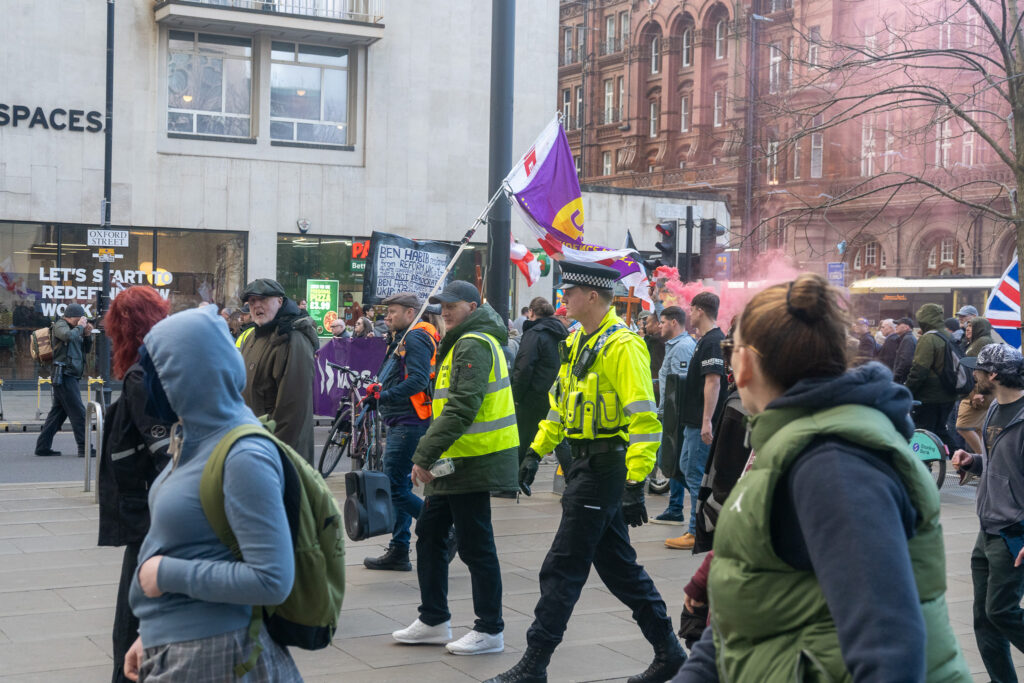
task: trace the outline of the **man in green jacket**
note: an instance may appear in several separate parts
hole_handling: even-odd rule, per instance
[[[501,347],[507,343],[507,327],[491,306],[482,303],[476,287],[465,281],[454,281],[429,303],[440,303],[447,332],[440,345],[432,407],[433,422],[420,439],[413,457],[412,482],[426,482],[424,507],[416,525],[417,570],[421,596],[419,616],[410,627],[393,632],[396,641],[409,644],[447,644],[448,651],[461,656],[503,651],[502,590],[501,575],[491,522],[490,491],[516,491],[519,441],[508,367]],[[447,538],[453,524],[456,532],[459,555],[469,568],[476,621],[472,630],[458,641],[451,642],[450,615],[447,602],[448,557]]]
[[[939,304],[929,303],[921,306],[917,312],[917,320],[922,332],[915,349],[912,365],[905,386],[912,392],[914,400],[921,403],[913,409],[912,416],[916,428],[930,431],[947,444],[952,442],[946,425],[957,396],[943,385],[940,376],[945,366],[946,345],[952,343],[945,327],[943,311]]]
[[[300,311],[295,302],[285,296],[284,288],[275,280],[260,278],[248,284],[242,294],[242,301],[248,304],[257,327],[240,346],[248,377],[242,398],[257,416],[266,416],[275,423],[275,435],[290,445],[311,465],[314,454],[312,393],[315,351],[320,345],[312,319]]]
[[[52,371],[52,405],[35,445],[35,456],[60,456],[60,452],[52,449],[52,440],[66,419],[70,420],[80,458],[84,456],[85,432],[85,408],[80,395],[79,381],[85,372],[85,357],[92,345],[91,333],[93,328],[86,318],[84,307],[74,303],[67,306],[62,317],[52,327],[53,362]]]

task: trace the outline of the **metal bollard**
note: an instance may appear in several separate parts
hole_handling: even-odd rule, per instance
[[[37,403],[36,418],[37,420],[42,418],[43,414],[41,410],[41,386],[44,384],[52,384],[52,378],[37,377]]]
[[[103,431],[103,409],[99,402],[91,401],[86,405],[85,426],[85,451],[84,492],[90,492],[92,473],[91,463],[92,439],[92,417],[94,413],[96,420],[97,451],[102,447]],[[101,458],[97,452],[95,480],[94,502],[98,502],[98,483],[100,463]]]
[[[104,382],[103,378],[99,377],[89,377],[87,380],[87,402],[92,402],[92,388],[95,383],[100,385],[98,397],[102,396],[102,390]]]

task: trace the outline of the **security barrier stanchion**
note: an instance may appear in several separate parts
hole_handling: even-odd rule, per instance
[[[52,378],[37,377],[37,403],[36,418],[37,420],[43,418],[43,413],[41,409],[41,386],[44,384],[52,384]]]
[[[0,379],[0,420],[4,420],[3,397],[3,379]]]
[[[103,430],[103,409],[100,403],[95,401],[91,401],[86,405],[85,426],[85,438],[84,453],[85,457],[84,482],[84,492],[90,492],[92,473],[91,464],[92,456],[92,419],[95,414],[95,425],[97,449],[102,448]],[[98,502],[98,483],[100,463],[100,459],[97,455],[96,472],[95,476],[96,482],[94,497],[94,502]]]
[[[89,377],[87,381],[87,402],[92,402],[92,388],[94,384],[100,384],[98,395],[98,399],[102,396],[102,392],[104,381],[102,377]]]

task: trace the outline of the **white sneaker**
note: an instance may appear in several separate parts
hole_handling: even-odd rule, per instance
[[[473,655],[502,652],[504,648],[503,633],[488,634],[472,630],[458,640],[447,644],[446,648],[449,653],[456,655]]]
[[[409,644],[444,644],[452,638],[450,626],[450,621],[434,626],[427,625],[417,618],[410,627],[393,632],[393,638],[399,642]]]

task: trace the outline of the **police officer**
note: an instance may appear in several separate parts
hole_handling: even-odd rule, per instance
[[[551,407],[520,469],[520,487],[528,496],[542,453],[550,452],[564,436],[571,443],[572,463],[567,471],[560,526],[540,571],[541,597],[535,609],[535,619],[527,633],[527,650],[517,665],[487,683],[546,683],[546,668],[555,647],[559,644],[592,565],[610,591],[631,609],[646,639],[654,646],[655,660],[645,672],[629,679],[630,683],[664,682],[673,677],[687,657],[675,635],[664,603],[649,576],[637,562],[625,525],[639,526],[647,521],[643,489],[646,478],[653,468],[662,430],[656,415],[649,354],[642,339],[630,331],[612,308],[612,291],[618,272],[602,265],[561,264],[567,313],[583,326],[563,342],[559,375],[549,394]]]

